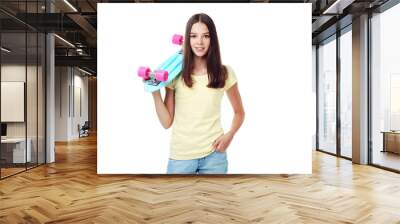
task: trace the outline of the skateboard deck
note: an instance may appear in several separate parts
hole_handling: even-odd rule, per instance
[[[147,92],[153,92],[158,90],[170,84],[180,73],[182,69],[183,57],[183,53],[181,49],[168,58],[168,59],[158,66],[157,69],[152,72],[149,68],[145,67],[140,67],[138,71],[138,75],[143,78],[144,86],[144,90]],[[182,45],[183,37],[179,35],[174,35],[173,39],[173,43],[177,44]]]
[[[156,70],[164,70],[168,72],[168,77],[167,81],[160,81],[152,79],[145,80],[144,83],[144,87],[145,91],[149,92],[153,92],[162,88],[170,84],[178,75],[181,72],[182,68],[183,58],[182,51],[180,50],[174,54],[163,63],[159,66],[158,66]]]

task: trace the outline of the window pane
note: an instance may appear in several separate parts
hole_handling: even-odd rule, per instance
[[[318,61],[319,65],[318,78],[318,92],[319,96],[318,100],[319,112],[319,140],[319,149],[322,150],[333,153],[336,153],[336,43],[335,39],[323,45],[320,45],[318,49]]]
[[[399,109],[400,95],[400,64],[398,60],[400,57],[400,34],[398,31],[398,26],[400,19],[400,3],[392,8],[380,14],[376,14],[372,19],[372,104],[372,141],[373,145],[372,150],[372,163],[393,169],[400,170],[400,113]]]
[[[341,155],[351,158],[352,156],[352,35],[351,30],[344,34],[340,38],[340,62],[341,66],[340,79],[340,108],[341,112],[340,116],[341,124]]]

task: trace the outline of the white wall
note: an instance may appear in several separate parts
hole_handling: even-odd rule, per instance
[[[84,74],[75,68],[69,67],[56,67],[56,80],[55,87],[56,85],[55,98],[55,112],[56,128],[55,141],[67,141],[79,138],[78,128],[78,124],[83,125],[84,122],[88,120],[88,78],[83,76]],[[82,105],[81,114],[79,111],[79,105]]]
[[[1,65],[1,81],[6,82],[26,82],[26,72],[27,72],[30,85],[36,85],[36,81],[33,81],[32,75],[36,76],[36,66],[29,66],[14,64],[7,65]],[[25,122],[7,122],[7,137],[25,137]],[[36,103],[33,105],[27,105],[30,106],[27,116],[28,116],[28,122],[36,121],[36,114],[32,113],[33,110],[36,110]],[[28,104],[33,101],[31,98],[32,97],[36,98],[36,89],[27,88]],[[30,133],[36,132],[36,126],[30,123],[28,126],[28,137]],[[6,110],[6,108],[2,108],[2,110]]]
[[[67,123],[69,115],[69,98],[68,91],[70,81],[70,77],[68,71],[69,71],[68,67],[56,67],[55,70],[55,141],[68,141],[68,123]]]

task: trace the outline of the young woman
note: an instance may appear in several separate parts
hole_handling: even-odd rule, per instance
[[[164,102],[159,91],[153,92],[153,97],[158,117],[163,127],[167,129],[173,124],[173,128],[167,172],[169,174],[222,174],[227,173],[228,165],[226,150],[243,122],[245,115],[235,75],[231,67],[222,65],[216,28],[211,18],[205,14],[195,14],[187,21],[184,45],[184,55],[182,73],[167,87]],[[221,101],[225,91],[226,92],[233,108],[234,116],[230,130],[225,133],[221,126],[220,117]]]

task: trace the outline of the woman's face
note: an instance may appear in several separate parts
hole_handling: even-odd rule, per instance
[[[190,45],[193,52],[196,56],[201,57],[205,56],[207,54],[210,44],[210,36],[209,31],[207,27],[204,23],[198,22],[194,24],[193,25],[189,34],[190,38]]]

